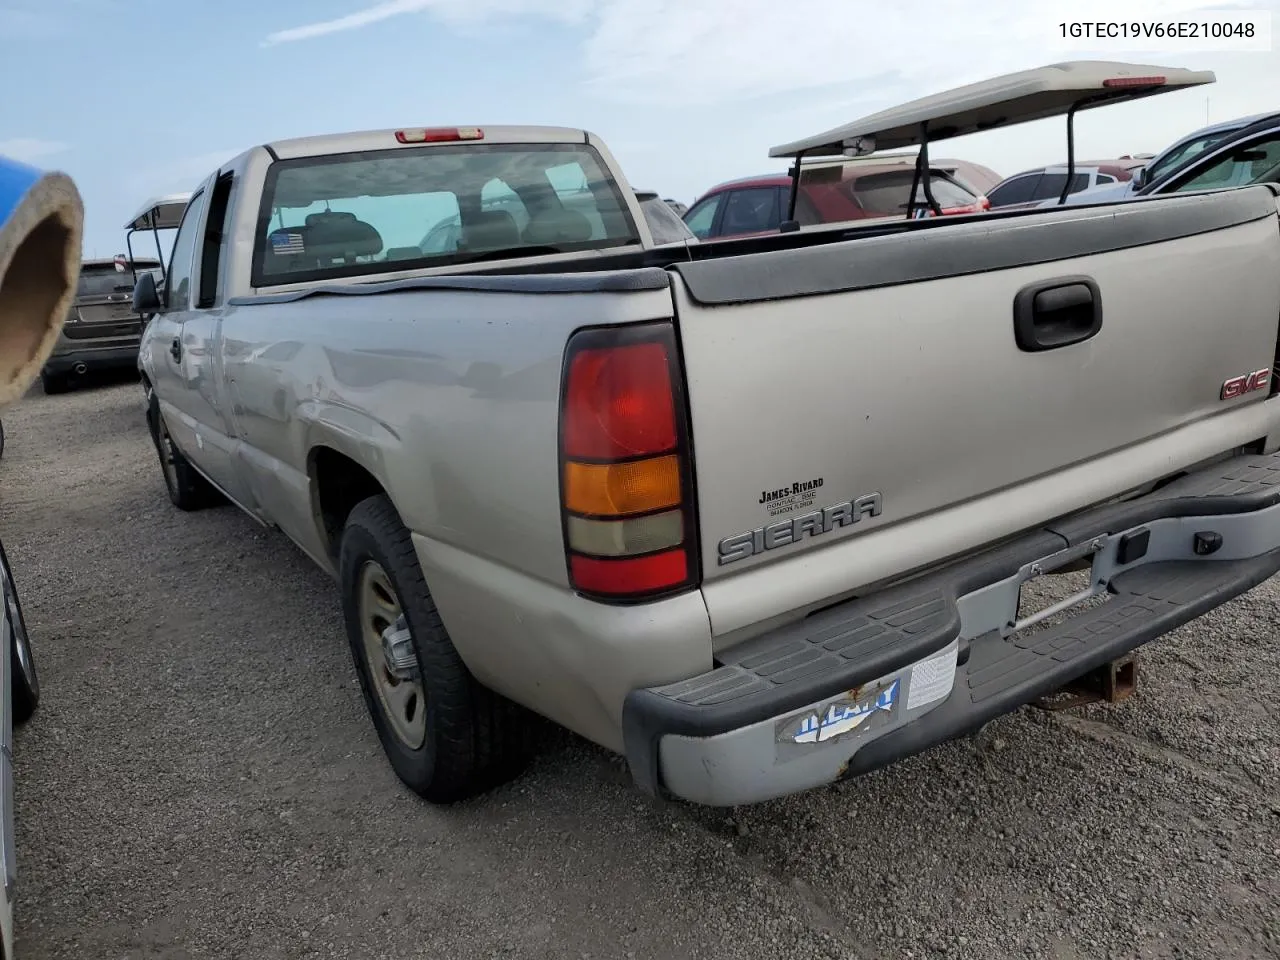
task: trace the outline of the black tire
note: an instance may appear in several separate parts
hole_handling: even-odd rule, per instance
[[[196,511],[210,506],[220,501],[220,494],[186,459],[171,440],[157,401],[152,391],[147,389],[147,417],[149,430],[158,458],[164,483],[170,500],[178,508],[185,511]]]
[[[12,627],[10,654],[12,677],[11,696],[13,724],[19,725],[28,721],[36,711],[39,702],[40,688],[24,617],[16,586],[2,544],[0,545],[0,599]]]
[[[46,395],[54,395],[66,392],[70,389],[70,381],[66,374],[47,372],[41,372],[41,379],[42,389]]]
[[[532,744],[532,717],[519,706],[482,686],[471,674],[459,656],[440,617],[418,563],[411,538],[389,498],[381,494],[362,501],[350,513],[341,538],[339,568],[345,626],[366,704],[385,752],[396,774],[415,793],[432,803],[445,804],[466,799],[497,786],[518,774],[529,758]],[[370,671],[384,669],[384,662],[370,663],[365,641],[360,594],[363,570],[371,560],[389,579],[411,634],[425,701],[425,733],[420,746],[413,750],[396,733]]]

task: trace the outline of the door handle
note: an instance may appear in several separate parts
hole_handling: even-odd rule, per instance
[[[1097,283],[1089,276],[1067,276],[1039,282],[1026,286],[1017,293],[1014,300],[1014,332],[1017,345],[1022,351],[1035,352],[1056,349],[1085,341],[1095,336],[1101,329],[1103,318],[1101,294]]]
[[[181,361],[182,347],[180,337],[175,336],[171,341],[170,352],[175,361]]]

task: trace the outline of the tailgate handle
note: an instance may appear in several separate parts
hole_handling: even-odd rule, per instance
[[[176,336],[172,338],[170,346],[170,353],[175,361],[181,361],[182,347],[180,338]]]
[[[1072,276],[1037,282],[1021,289],[1014,299],[1014,334],[1018,346],[1022,351],[1034,352],[1055,349],[1084,341],[1096,335],[1102,326],[1102,301],[1097,283],[1088,276]]]

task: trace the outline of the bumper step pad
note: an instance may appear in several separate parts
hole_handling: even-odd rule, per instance
[[[1268,510],[1280,503],[1280,454],[1237,456],[1175,480],[1154,493],[1122,503],[1104,505],[1045,525],[1042,529],[889,590],[845,602],[728,650],[719,666],[698,677],[629,693],[623,710],[624,746],[637,785],[655,793],[661,784],[659,745],[664,736],[711,738],[802,709],[939,654],[959,639],[959,665],[951,695],[924,715],[863,744],[841,770],[846,775],[862,773],[960,735],[1056,689],[1246,591],[1280,571],[1280,509]],[[1083,547],[1104,559],[1107,600],[1054,626],[1012,633],[1006,621],[974,629],[974,622],[990,621],[991,604],[983,607],[984,618],[961,614],[977,595],[1012,585],[1015,607],[1019,579],[1041,560]],[[1220,530],[1221,552],[1197,559],[1179,522],[1199,517],[1197,530]],[[1128,562],[1118,563],[1117,535],[1147,526],[1151,549]]]
[[[1003,638],[995,632],[972,641],[967,662],[960,667],[951,696],[941,706],[912,723],[867,744],[854,755],[846,774],[859,775],[972,731],[998,717],[1058,689],[1087,672],[1120,657],[1254,587],[1280,570],[1279,551],[1253,559],[1211,562],[1179,561],[1152,564],[1118,575],[1110,584],[1115,595],[1107,602],[1055,626],[1030,635]]]

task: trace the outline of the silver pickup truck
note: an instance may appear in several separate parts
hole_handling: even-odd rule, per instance
[[[400,779],[432,802],[468,797],[512,775],[527,755],[530,710],[625,756],[638,787],[716,806],[758,802],[865,772],[960,735],[1114,662],[1280,571],[1280,401],[1272,374],[1280,331],[1278,191],[1268,186],[1104,207],[826,225],[727,242],[655,244],[627,180],[602,142],[579,129],[490,127],[392,130],[268,143],[228,161],[196,188],[174,243],[164,303],[145,274],[134,301],[151,319],[140,356],[149,422],[172,501],[187,510],[225,499],[287,536],[337,580],[355,664],[379,739]],[[1212,81],[1212,74],[1110,63],[1069,63],[999,78],[909,104],[774,153],[798,157],[958,135]],[[1084,567],[1090,580],[1070,601],[1020,614],[1022,586],[1057,571]]]

